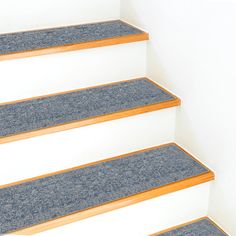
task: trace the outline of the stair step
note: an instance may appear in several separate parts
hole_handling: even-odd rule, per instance
[[[119,208],[192,186],[213,180],[214,176],[213,172],[204,166],[176,144],[173,143],[147,149],[86,165],[40,177],[4,186],[0,189],[0,234],[20,230],[16,234],[32,234],[56,227]]]
[[[198,219],[194,221],[174,227],[170,229],[162,231],[162,232],[155,234],[151,235],[154,236],[183,236],[187,235],[196,236],[202,235],[200,236],[227,236],[227,234],[211,220],[209,218],[205,217],[204,218]]]
[[[180,100],[176,97],[163,89],[147,78],[141,78],[127,81],[103,85],[90,88],[37,98],[0,105],[0,143],[4,143],[18,140],[40,135],[69,129],[110,120],[129,116],[139,114],[164,108],[176,106],[180,104]]]
[[[112,45],[132,42],[148,40],[148,34],[120,20],[115,20],[113,21],[96,23],[55,28],[31,31],[13,33],[0,35],[0,60],[12,59],[17,58],[34,56],[59,52],[90,48]]]

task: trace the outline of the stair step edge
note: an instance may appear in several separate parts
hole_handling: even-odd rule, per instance
[[[35,217],[26,221],[13,217],[9,227],[9,218],[5,223],[3,213],[2,216],[2,228],[11,231],[20,230],[16,232],[25,235],[39,232],[67,224],[93,216],[117,209],[173,192],[207,182],[214,179],[214,173],[209,169],[175,143],[171,143],[146,149],[97,162],[42,176],[1,187],[0,194],[9,194],[13,191],[16,198],[12,200],[12,206],[18,206],[17,196],[20,197],[20,205],[24,202],[24,208],[27,215],[27,211],[38,212],[45,204],[49,207],[45,208],[46,213],[41,215],[43,220],[40,220],[40,213],[36,214]],[[39,198],[44,200],[40,206],[31,203]],[[60,210],[56,207],[58,213],[54,212],[54,208],[58,201],[59,197],[60,205]],[[51,194],[47,196],[47,188]],[[62,205],[68,206],[70,208],[63,208]],[[0,201],[5,201],[2,196]],[[45,188],[46,193],[42,192]],[[0,207],[5,205],[3,202]],[[78,201],[83,204],[77,204]],[[98,186],[94,189],[94,185]],[[65,193],[67,197],[64,199]],[[19,209],[23,209],[21,205]],[[67,201],[71,202],[70,205]],[[18,228],[12,228],[13,226]]]
[[[141,78],[118,82],[62,93],[40,97],[27,99],[4,104],[0,104],[0,113],[2,121],[0,124],[0,144],[16,141],[42,135],[71,129],[117,119],[145,113],[175,106],[179,106],[181,102],[179,98],[169,92],[147,78]]]
[[[67,26],[63,27],[28,31],[4,34],[0,34],[0,61],[3,60],[13,59],[36,56],[55,53],[78,50],[99,47],[135,42],[141,41],[145,41],[149,39],[149,34],[121,20],[114,20],[112,21],[101,22],[79,25]]]

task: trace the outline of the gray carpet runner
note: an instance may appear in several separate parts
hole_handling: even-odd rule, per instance
[[[6,233],[28,227],[71,214],[75,213],[126,197],[147,191],[191,177],[200,175],[209,171],[193,159],[174,144],[169,145],[148,150],[110,160],[71,171],[32,181],[2,189],[0,189],[0,234]]]
[[[0,106],[0,138],[41,129],[78,121],[91,118],[98,116],[110,114],[115,112],[119,112],[141,107],[148,105],[155,104],[167,101],[176,100],[173,96],[158,87],[147,79],[141,79],[131,80],[127,82],[121,82],[114,84],[90,88],[74,92],[37,99],[28,100],[23,102],[5,105]]]
[[[59,46],[63,46],[76,44],[90,42],[98,40],[108,39],[118,37],[131,35],[135,35],[144,33],[144,32],[119,20],[104,22],[88,24],[47,29],[31,31],[13,33],[0,35],[0,55],[29,51],[34,50],[44,49]]]

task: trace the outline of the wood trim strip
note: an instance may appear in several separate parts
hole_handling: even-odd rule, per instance
[[[172,227],[161,231],[160,232],[149,235],[150,236],[157,236],[168,232],[174,230],[188,225],[194,223],[198,222],[202,220],[207,219],[221,231],[226,235],[229,235],[225,233],[213,220],[206,216],[204,217],[203,217],[193,220],[189,222],[185,223],[175,226]]]
[[[145,113],[171,107],[178,106],[181,104],[181,100],[174,95],[167,91],[170,94],[174,97],[174,100],[169,101],[165,101],[163,102],[145,106],[127,110],[121,111],[100,116],[93,117],[77,121],[54,126],[52,127],[44,128],[27,132],[0,138],[0,144],[3,144],[11,142],[25,139],[29,138],[48,134],[72,129],[99,123],[113,120],[127,117]],[[23,100],[19,101],[16,101],[16,103],[33,99],[32,98]],[[156,84],[152,81],[148,79],[150,81],[157,86],[162,89],[166,91],[166,90],[162,88],[158,85]],[[52,95],[42,96],[43,97],[53,96],[56,94]],[[60,93],[56,95],[58,95],[67,93],[69,92],[64,92],[66,93]],[[78,89],[80,90],[76,90],[76,91],[80,91],[84,89]],[[10,102],[12,103],[8,103],[6,104],[11,104],[15,102]],[[120,83],[121,82],[117,82],[115,83]],[[96,86],[94,87],[98,87],[100,86]]]
[[[125,198],[112,202],[90,209],[60,218],[48,222],[15,232],[14,234],[19,235],[31,235],[61,226],[74,222],[104,213],[124,207],[137,203],[150,199],[166,194],[180,190],[200,184],[213,180],[214,178],[211,172],[207,172],[209,173],[204,174],[171,184],[155,189],[149,191]]]
[[[129,43],[134,42],[145,41],[149,39],[149,34],[145,32],[143,32],[143,33],[131,35],[117,37],[106,39],[98,40],[82,43],[68,45],[51,47],[49,48],[39,49],[20,52],[1,55],[0,56],[0,61],[14,59],[24,58],[38,56],[42,55],[58,53],[62,52],[66,52],[85,49],[100,47],[115,45]]]
[[[214,180],[214,174],[211,170],[207,168],[209,172],[196,176],[192,177],[173,183],[160,187],[141,193],[137,194],[114,201],[108,203],[97,207],[92,208],[76,213],[69,215],[53,220],[47,222],[14,232],[14,234],[19,235],[30,235],[38,233],[61,226],[67,224],[74,222],[94,216],[117,209],[131,205],[137,203],[160,196],[166,194],[180,190],[200,184],[213,180]],[[168,143],[160,146],[149,148],[111,158],[96,162],[65,170],[34,178],[19,182],[8,185],[8,187],[11,186],[22,183],[53,175],[58,174],[92,165],[99,163],[124,157],[141,152],[163,147],[176,143]],[[186,152],[189,156],[193,157],[192,156]],[[0,187],[7,187],[7,185]]]
[[[227,236],[229,236],[229,234],[228,234],[215,222],[209,217],[207,217],[209,221],[210,220],[212,223],[212,224],[216,226],[221,232]]]
[[[214,175],[210,172],[187,179],[155,189],[142,193],[138,194],[112,202],[93,208],[73,214],[63,217],[38,225],[33,226],[29,228],[17,231],[13,234],[20,235],[31,235],[45,231],[51,229],[81,220],[94,216],[111,211],[124,207],[141,202],[147,200],[166,194],[181,190],[187,188],[204,183],[210,181],[214,179]]]

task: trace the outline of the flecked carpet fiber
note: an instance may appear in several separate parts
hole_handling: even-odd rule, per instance
[[[106,39],[123,36],[134,35],[143,33],[144,32],[119,20],[114,21],[89,24],[56,28],[24,32],[5,34],[0,35],[0,55],[23,52],[32,50],[43,49],[58,46],[62,46],[88,42],[99,40]]]
[[[4,233],[27,227],[70,214],[78,212],[116,200],[172,183],[181,180],[208,172],[208,170],[193,159],[174,144],[169,145],[152,149],[121,157],[56,175],[9,187],[0,190],[0,233]]]
[[[199,221],[173,230],[162,234],[158,234],[158,236],[228,236],[225,234],[218,228],[208,219],[204,219]]]
[[[143,78],[109,85],[100,86],[96,88],[89,88],[75,92],[26,101],[18,103],[5,105],[0,106],[0,138],[31,131],[77,121],[94,117],[132,109],[162,102],[174,100],[175,98],[158,87],[147,79]]]

